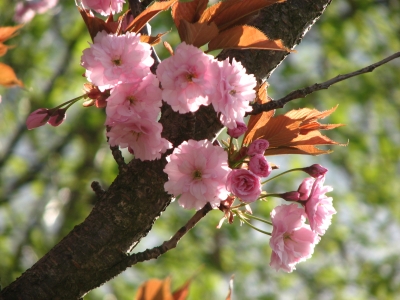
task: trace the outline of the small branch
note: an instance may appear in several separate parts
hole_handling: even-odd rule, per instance
[[[124,160],[124,157],[123,157],[121,152],[118,146],[110,146],[111,151],[115,161],[117,162],[119,171],[120,173],[122,172],[126,172],[127,170],[127,165]]]
[[[296,90],[290,93],[281,99],[275,100],[262,104],[257,103],[253,104],[253,110],[246,115],[255,115],[264,112],[279,108],[283,108],[285,104],[295,99],[304,98],[308,95],[314,92],[324,89],[328,89],[332,85],[344,80],[366,73],[371,72],[378,67],[390,61],[400,57],[400,52],[398,52],[376,63],[363,68],[354,72],[348,73],[343,75],[339,75],[329,80],[322,83],[317,83],[311,86],[302,89]]]
[[[126,257],[124,260],[114,267],[122,271],[129,267],[141,262],[153,259],[157,259],[161,255],[175,248],[182,237],[190,230],[203,218],[212,210],[211,204],[207,203],[204,207],[196,212],[191,219],[187,222],[185,226],[181,227],[168,241],[166,241],[161,245],[151,249],[148,249],[142,252],[136,253]]]
[[[95,193],[98,199],[99,200],[100,200],[106,191],[102,188],[99,182],[95,181],[94,180],[91,184],[91,187],[92,189]]]

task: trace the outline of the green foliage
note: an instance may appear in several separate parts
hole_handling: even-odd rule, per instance
[[[349,144],[346,148],[334,148],[334,154],[322,157],[270,158],[283,169],[319,163],[331,168],[325,183],[334,187],[333,197],[338,213],[333,219],[333,224],[315,250],[314,257],[300,264],[292,274],[277,273],[268,266],[271,252],[266,236],[239,225],[238,220],[232,225],[224,224],[220,230],[215,229],[223,213],[215,210],[181,241],[176,249],[153,261],[139,264],[88,295],[84,299],[132,299],[137,287],[148,278],[172,276],[174,288],[180,286],[190,277],[198,272],[191,286],[189,299],[224,299],[228,291],[229,277],[235,273],[234,293],[235,299],[395,299],[400,286],[396,273],[399,268],[400,205],[397,198],[400,193],[399,179],[400,127],[400,88],[398,84],[400,61],[394,61],[369,74],[354,78],[289,104],[289,109],[305,106],[324,110],[340,104],[336,112],[329,117],[329,122],[348,125],[327,133],[332,139]],[[75,107],[69,111],[65,122],[58,128],[46,126],[28,132],[24,127],[25,117],[38,107],[51,107],[82,94],[83,70],[79,65],[82,50],[86,48],[90,39],[73,1],[63,1],[54,14],[38,15],[21,29],[11,43],[17,46],[0,59],[15,69],[18,76],[24,83],[26,90],[0,88],[3,101],[0,105],[0,265],[1,286],[6,286],[42,256],[56,243],[87,216],[95,200],[89,184],[96,179],[106,188],[117,175],[117,169],[106,144],[103,109]],[[277,99],[291,91],[369,65],[400,49],[400,6],[398,1],[363,2],[349,0],[334,1],[296,50],[274,73],[270,80],[269,95]],[[172,203],[156,223],[151,233],[133,251],[139,251],[158,245],[175,233],[193,214]],[[152,23],[152,35],[172,29],[163,39],[175,47],[180,41],[168,12],[163,12]],[[273,193],[294,190],[304,177],[294,173],[284,181],[268,184],[267,189]],[[271,200],[253,206],[254,215],[267,217],[272,207],[282,202]],[[0,26],[12,25],[12,9],[0,2]],[[160,58],[170,56],[161,44],[157,48]]]

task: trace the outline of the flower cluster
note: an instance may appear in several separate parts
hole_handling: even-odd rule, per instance
[[[233,60],[218,61],[198,48],[183,42],[177,46],[173,54],[159,64],[154,75],[150,69],[154,64],[150,44],[142,42],[140,34],[133,32],[122,33],[127,27],[120,22],[117,32],[99,31],[88,48],[83,51],[80,64],[85,68],[85,76],[89,82],[84,85],[85,94],[52,109],[39,109],[32,113],[26,121],[29,130],[48,123],[53,126],[59,126],[65,118],[67,109],[81,98],[87,99],[83,105],[105,108],[107,136],[110,145],[128,149],[138,160],[159,160],[164,152],[172,148],[171,142],[162,137],[163,126],[158,122],[163,99],[173,110],[182,114],[196,111],[202,106],[212,105],[231,139],[222,141],[225,147],[220,146],[218,142],[188,140],[178,145],[166,159],[167,163],[164,170],[169,180],[164,184],[165,191],[174,196],[185,209],[201,209],[208,203],[224,212],[224,218],[231,224],[235,216],[257,230],[271,235],[270,244],[272,251],[270,266],[288,272],[295,270],[296,264],[311,257],[315,246],[331,224],[332,215],[336,213],[332,205],[332,198],[325,195],[333,189],[328,186],[323,186],[327,169],[319,165],[287,171],[268,179],[273,168],[264,156],[270,145],[268,141],[259,136],[239,147],[236,140],[248,131],[243,116],[252,110],[251,103],[256,97],[256,78],[248,74],[240,62]],[[253,216],[249,204],[273,196],[297,203],[277,206],[271,213],[271,221],[264,221],[272,226],[272,232],[265,232],[254,227],[248,220],[252,218],[263,221]],[[305,179],[296,191],[277,194],[262,192],[262,185],[286,173],[298,170],[305,172],[313,177]],[[106,16],[121,12],[124,0],[80,0],[81,4],[89,16],[93,16],[89,9]]]
[[[108,34],[103,30],[96,35],[93,45],[83,51],[82,65],[86,70],[85,75],[90,82],[97,86],[100,91],[110,90],[110,96],[106,99],[107,103],[106,110],[107,118],[105,123],[108,127],[107,137],[110,145],[129,149],[138,159],[145,160],[159,159],[164,152],[172,146],[166,139],[161,137],[162,125],[157,122],[162,101],[158,78],[150,72],[150,68],[154,61],[151,57],[150,45],[140,41],[140,35],[129,32],[123,35]]]
[[[208,105],[212,104],[216,112],[221,114],[221,123],[230,129],[235,129],[240,121],[243,125],[243,118],[246,112],[251,111],[250,102],[255,99],[255,93],[256,81],[254,76],[246,74],[244,67],[233,59],[232,64],[227,60],[220,62],[216,61],[211,55],[207,55],[198,48],[183,42],[175,50],[174,55],[162,61],[157,69],[157,74],[162,86],[162,98],[176,111],[181,113],[194,112],[198,110],[201,105]]]

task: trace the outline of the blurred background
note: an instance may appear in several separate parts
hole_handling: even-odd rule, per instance
[[[325,133],[331,138],[341,143],[348,143],[347,147],[331,147],[333,154],[314,157],[296,155],[268,158],[283,170],[318,163],[329,168],[325,184],[333,186],[332,195],[337,212],[330,228],[316,247],[312,258],[298,265],[293,273],[276,272],[269,267],[270,251],[268,237],[240,224],[237,220],[232,225],[224,224],[220,230],[215,228],[222,216],[221,212],[213,211],[180,242],[178,247],[156,260],[139,264],[87,295],[84,299],[133,299],[139,285],[148,279],[171,276],[173,290],[195,274],[188,299],[226,299],[230,277],[234,273],[234,298],[240,299],[399,299],[400,283],[400,117],[400,58],[369,73],[335,85],[329,89],[312,94],[305,99],[293,101],[276,115],[295,108],[307,107],[325,110],[339,104],[338,110],[322,123],[345,123],[346,126]],[[0,61],[12,66],[26,88],[0,88],[0,218],[0,283],[5,287],[40,258],[88,215],[96,199],[89,184],[97,179],[106,189],[117,175],[117,167],[111,156],[105,137],[103,110],[81,107],[79,103],[67,111],[67,120],[59,127],[44,126],[29,132],[24,125],[28,113],[42,107],[50,108],[83,94],[84,70],[80,65],[80,57],[90,38],[73,1],[62,1],[44,14],[38,14],[21,29],[19,35],[5,43],[15,45]],[[269,96],[277,99],[296,89],[327,80],[337,75],[353,71],[378,61],[400,50],[400,2],[396,0],[334,1],[296,49],[270,77]],[[159,245],[177,231],[193,214],[172,203],[156,223],[152,231],[134,251],[139,251]],[[151,23],[153,34],[173,30],[163,38],[174,47],[180,42],[169,13],[165,12]],[[305,175],[295,172],[270,183],[265,188],[270,192],[295,191]],[[5,1],[0,1],[0,26],[17,25],[13,20],[14,7]],[[267,218],[272,208],[282,202],[278,200],[252,204],[254,215]],[[160,57],[168,56],[162,47],[158,47]]]

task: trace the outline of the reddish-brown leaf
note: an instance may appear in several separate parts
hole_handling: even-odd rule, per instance
[[[1,43],[0,44],[0,57],[6,54],[7,50],[12,47],[10,46],[5,45]]]
[[[139,32],[145,25],[148,22],[158,14],[163,11],[165,11],[169,9],[169,8],[174,4],[179,0],[171,0],[167,1],[163,1],[155,2],[151,5],[148,7],[141,13],[130,23],[126,29],[126,31],[135,32]]]
[[[291,51],[286,48],[281,40],[270,40],[266,37],[264,33],[257,29],[257,28],[245,25],[240,25],[228,29],[221,32],[214,38],[210,41],[208,47],[208,51],[219,49],[234,48],[241,49],[245,49],[249,48],[254,49],[275,50],[282,51]]]
[[[140,37],[140,41],[146,43],[151,44],[149,45],[153,46],[161,42],[161,37],[168,33],[169,32],[164,32],[166,33],[161,33],[154,37],[154,36],[141,35]]]
[[[218,35],[218,30],[217,26],[213,23],[208,24],[206,23],[190,23],[185,20],[181,20],[180,25],[180,35],[182,42],[187,42],[185,43],[193,45],[199,47],[207,43],[213,38]]]
[[[274,115],[275,111],[264,112],[260,114],[256,115],[251,115],[248,122],[248,128],[244,136],[243,144],[248,145],[253,139],[254,135],[258,129],[264,127],[273,115]],[[271,101],[267,94],[268,83],[264,82],[257,90],[257,97],[255,102],[262,104]]]
[[[290,154],[301,154],[316,155],[328,153],[332,151],[318,149],[316,145],[336,145],[345,146],[345,144],[340,144],[321,134],[319,130],[327,130],[342,126],[342,124],[331,124],[325,125],[317,122],[317,119],[324,118],[333,112],[336,108],[321,112],[317,110],[305,108],[287,112],[286,114],[271,118],[261,126],[245,137],[245,146],[257,139],[265,139],[269,141],[270,147],[266,150],[265,155]],[[258,126],[262,124],[262,123],[256,125]]]
[[[327,154],[333,152],[332,150],[322,150],[317,148],[317,147],[310,145],[301,145],[303,146],[291,147],[287,147],[283,146],[278,148],[269,148],[265,151],[264,155],[269,156],[275,155],[292,154],[312,155],[316,155]]]
[[[173,299],[176,300],[185,300],[187,297],[189,293],[189,289],[192,279],[192,278],[185,282],[185,284],[173,292]]]
[[[185,20],[190,23],[194,23],[198,21],[201,15],[207,7],[208,0],[195,0],[188,2],[178,2],[173,5],[172,10],[172,17],[176,26],[179,32],[180,24],[180,20]]]
[[[2,43],[7,40],[13,37],[19,33],[17,33],[15,32],[23,26],[23,23],[22,25],[12,26],[0,27],[0,43]]]
[[[23,87],[23,83],[17,78],[15,73],[13,69],[9,66],[5,64],[1,63],[0,64],[0,85],[2,85],[6,87],[19,86]]]
[[[210,7],[204,12],[199,21],[200,23],[207,22],[215,22],[219,29],[222,30],[235,25],[242,24],[243,19],[252,14],[263,8],[271,5],[277,3],[281,3],[287,0],[225,0],[227,1],[222,1]]]
[[[135,300],[174,300],[172,295],[170,291],[170,279],[169,277],[164,280],[155,279],[151,279],[147,281],[140,286],[135,298]]]
[[[111,30],[112,25],[108,25],[105,21],[92,15],[90,15],[89,11],[78,7],[78,9],[85,23],[91,37],[93,41],[98,32],[105,30],[108,33],[112,33],[112,28]]]

